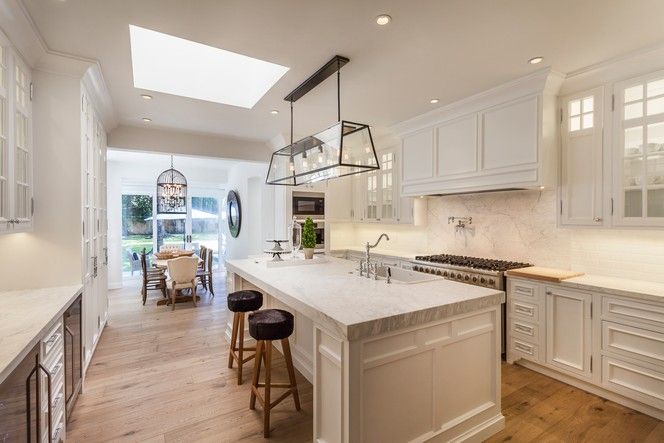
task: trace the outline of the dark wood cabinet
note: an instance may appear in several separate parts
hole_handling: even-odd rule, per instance
[[[39,419],[37,406],[41,390],[39,384],[44,382],[38,368],[39,360],[39,345],[36,345],[0,386],[0,442],[37,442],[39,435]]]
[[[82,380],[82,296],[79,296],[76,300],[65,312],[63,316],[64,328],[65,380],[66,414],[66,420],[69,421],[74,406],[80,392]]]

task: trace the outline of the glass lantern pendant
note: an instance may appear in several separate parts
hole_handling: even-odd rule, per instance
[[[290,101],[291,113],[291,139],[289,145],[273,153],[266,179],[266,184],[294,186],[380,169],[369,125],[342,120],[340,114],[340,68],[348,62],[347,58],[336,56],[289,94],[284,100]],[[338,122],[317,134],[293,142],[293,102],[300,98],[335,72],[337,73]]]
[[[157,214],[187,214],[187,209],[186,203],[187,201],[187,181],[184,175],[173,167],[173,156],[171,156],[171,168],[161,173],[157,180]]]

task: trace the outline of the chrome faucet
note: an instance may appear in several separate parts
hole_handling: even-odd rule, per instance
[[[378,246],[381,240],[384,238],[388,241],[390,240],[388,235],[386,233],[382,233],[379,237],[377,241],[372,245],[368,242],[366,244],[366,250],[365,259],[360,262],[360,271],[359,269],[360,276],[363,276],[363,273],[366,272],[366,278],[371,278],[371,274],[373,274],[374,279],[377,279],[377,263],[371,263],[370,250]]]

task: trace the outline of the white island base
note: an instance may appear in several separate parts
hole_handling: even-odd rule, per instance
[[[285,309],[295,315],[295,330],[290,340],[295,367],[312,383],[314,392],[314,442],[481,441],[504,428],[504,418],[501,413],[500,374],[500,303],[474,311],[374,335],[349,340],[336,324],[320,312],[305,314],[310,308],[268,283],[261,282],[261,277],[250,275],[233,266],[229,266],[230,292],[242,289],[257,289],[264,294],[263,308]],[[229,318],[226,332],[229,342],[232,324]]]

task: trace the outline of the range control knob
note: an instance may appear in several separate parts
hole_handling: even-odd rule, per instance
[[[431,271],[429,268],[425,268],[425,272],[428,273],[432,272]]]
[[[494,279],[489,279],[489,282],[487,282],[491,285],[494,285],[495,283]]]
[[[447,277],[449,275],[448,272],[449,271],[444,271],[443,274],[444,277]]]
[[[469,281],[470,280],[470,276],[466,275],[464,278],[465,281]]]
[[[484,284],[485,282],[486,284],[486,279],[483,277],[480,278],[480,283]]]
[[[456,276],[458,280],[459,278],[459,280],[462,279],[462,276],[459,272]]]
[[[441,270],[437,270],[436,273],[436,275],[440,275],[438,276],[442,275],[442,271]]]
[[[476,276],[473,276],[472,279],[473,283],[476,283],[478,279]]]

